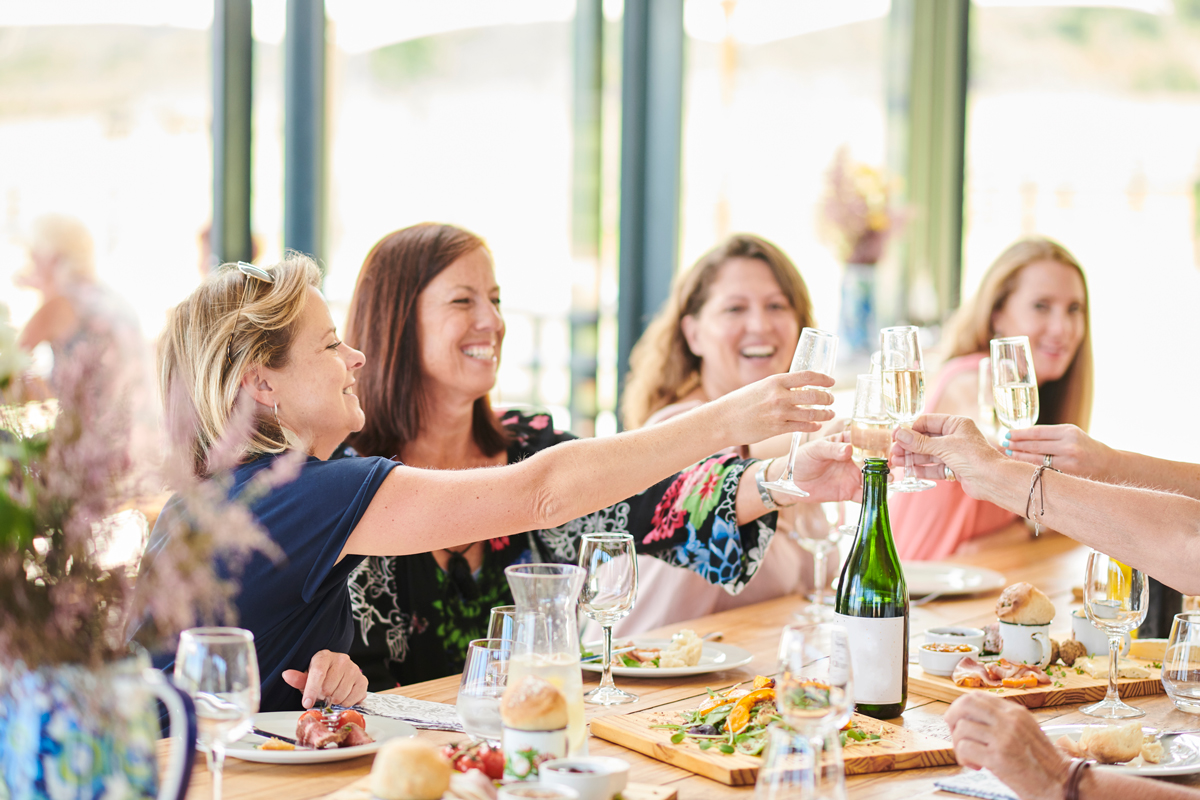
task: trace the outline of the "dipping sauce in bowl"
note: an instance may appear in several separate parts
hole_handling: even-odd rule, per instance
[[[967,654],[971,652],[973,648],[969,645],[961,644],[956,645],[954,644],[931,643],[922,645],[922,649],[926,649],[933,652],[944,653],[958,653]]]
[[[925,643],[936,643],[959,644],[973,646],[983,651],[984,633],[983,629],[961,626],[947,626],[928,629],[924,636]]]
[[[938,643],[928,643],[921,646],[918,651],[918,662],[923,670],[928,674],[949,677],[960,660],[965,657],[975,657],[979,655],[979,648],[971,645]]]

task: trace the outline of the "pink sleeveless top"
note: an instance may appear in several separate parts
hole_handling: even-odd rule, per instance
[[[918,493],[904,494],[892,493],[888,499],[889,515],[894,538],[901,560],[936,560],[950,556],[963,542],[995,531],[1015,521],[1018,516],[989,503],[967,497],[959,483],[936,480],[936,488]],[[965,372],[977,373],[979,363],[986,355],[981,353],[959,357],[947,362],[939,374],[936,384],[927,399],[926,409],[935,409],[952,380]]]

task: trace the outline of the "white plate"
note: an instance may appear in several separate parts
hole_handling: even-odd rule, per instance
[[[1160,740],[1164,748],[1164,757],[1160,763],[1135,766],[1117,764],[1109,765],[1095,765],[1099,768],[1146,776],[1157,777],[1188,774],[1200,772],[1200,736],[1193,733],[1164,734]],[[1042,725],[1042,729],[1052,742],[1064,734],[1076,740],[1088,725],[1083,724]],[[1157,733],[1158,729],[1150,727],[1143,727],[1144,733]]]
[[[660,668],[616,667],[611,670],[613,675],[622,677],[657,678],[678,677],[715,672],[739,667],[749,663],[754,658],[752,653],[739,647],[705,642],[703,646],[700,662],[696,666],[664,669]],[[670,644],[671,639],[634,638],[633,643],[640,647],[666,649]],[[603,670],[599,659],[581,664],[583,670],[599,673]],[[603,646],[602,642],[584,643],[587,650],[593,653],[600,653]],[[614,641],[614,649],[618,645]]]
[[[385,717],[371,715],[365,716],[367,733],[376,740],[371,744],[342,748],[282,750],[275,751],[257,749],[266,739],[252,732],[227,746],[227,755],[241,760],[275,764],[311,764],[345,760],[375,753],[387,739],[401,737],[415,737],[418,731],[409,723]],[[301,712],[264,712],[256,715],[253,720],[254,726],[262,730],[295,739],[296,724]]]
[[[991,570],[963,565],[941,562],[912,561],[903,563],[902,566],[910,595],[914,596],[934,594],[945,596],[972,594],[1005,588],[1006,580],[1002,574]]]

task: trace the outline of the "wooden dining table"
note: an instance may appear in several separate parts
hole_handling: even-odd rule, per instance
[[[587,706],[588,720],[604,715],[646,711],[750,679],[757,674],[773,675],[780,631],[806,603],[798,596],[789,596],[669,626],[646,635],[668,635],[686,626],[701,635],[720,631],[724,642],[751,651],[753,662],[738,669],[680,679],[619,679],[618,685],[640,696],[637,703],[614,707]],[[999,571],[1009,584],[1024,580],[1043,590],[1056,605],[1052,635],[1069,631],[1070,610],[1080,607],[1073,591],[1082,584],[1088,549],[1062,536],[1045,532],[1035,540],[1024,524],[1016,524],[973,544],[947,561]],[[226,800],[303,800],[326,797],[370,773],[371,756],[346,761],[306,766],[278,766],[226,759],[224,793]],[[754,786],[728,786],[591,736],[588,741],[590,754],[618,756],[631,764],[630,781],[675,789],[679,799],[750,800]],[[949,766],[846,776],[846,788],[850,800],[866,798],[962,797],[937,790],[933,781],[958,774],[963,767]],[[911,608],[911,629],[916,647],[926,629],[948,625],[982,626],[995,620],[997,590],[974,595],[933,598]],[[905,713],[894,723],[929,736],[950,740],[943,717],[950,704],[909,692]],[[1200,730],[1200,718],[1176,710],[1166,694],[1138,697],[1131,702],[1145,710],[1144,724],[1168,730]],[[454,704],[460,677],[452,676],[392,690],[409,697]],[[1033,709],[1039,723],[1081,723],[1095,720],[1080,713],[1078,704]],[[203,759],[199,759],[193,774],[188,800],[208,800],[212,786]],[[463,739],[462,734],[421,730],[419,736],[440,744]],[[1200,788],[1200,774],[1164,779]],[[165,760],[171,743],[165,739],[160,745],[160,760]],[[585,683],[597,683],[597,675],[585,672]]]

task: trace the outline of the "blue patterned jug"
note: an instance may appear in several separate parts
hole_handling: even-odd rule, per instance
[[[196,717],[189,697],[175,689],[159,671],[146,668],[144,660],[131,659],[93,671],[76,665],[51,666],[32,671],[0,671],[0,800],[183,800],[193,766]],[[160,729],[155,697],[165,703],[170,715],[170,736],[176,740],[166,772],[160,781],[155,749]]]

